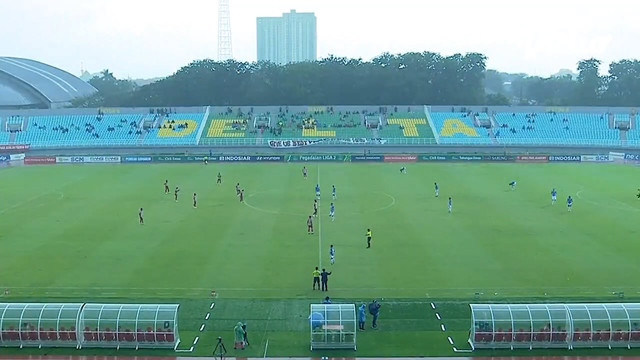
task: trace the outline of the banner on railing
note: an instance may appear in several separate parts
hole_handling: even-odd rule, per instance
[[[387,140],[386,139],[376,138],[347,138],[345,139],[337,139],[335,140],[339,143],[347,144],[360,145],[379,145],[386,144]]]
[[[272,148],[279,149],[295,148],[312,145],[325,141],[325,139],[317,139],[315,140],[270,140],[268,145]]]
[[[342,154],[336,154],[332,155],[289,155],[285,158],[287,162],[346,162],[350,161],[350,156]]]
[[[82,163],[121,163],[121,156],[59,156],[55,158],[57,163],[64,163],[68,164],[71,163],[75,164]]]
[[[609,155],[598,154],[596,155],[581,155],[581,162],[609,162],[610,160]]]
[[[49,164],[55,164],[56,162],[56,157],[54,156],[26,156],[24,160],[24,164],[30,165]]]
[[[552,162],[580,162],[581,160],[581,156],[579,155],[550,155],[549,157],[549,161]]]
[[[4,145],[0,145],[0,150],[5,150],[12,151],[17,150],[15,151],[28,150],[30,149],[30,144],[6,144]]]
[[[5,162],[10,161],[10,155],[7,155],[3,154],[1,155],[0,156],[0,162]]]
[[[19,153],[21,154],[11,154],[10,157],[10,161],[20,161],[24,160],[26,155],[23,153]]]

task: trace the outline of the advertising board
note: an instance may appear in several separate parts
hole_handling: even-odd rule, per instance
[[[52,156],[26,156],[24,160],[24,164],[30,165],[51,164],[55,164],[56,162],[56,157]]]
[[[417,155],[384,155],[384,162],[416,162],[418,157]]]
[[[451,158],[452,161],[481,161],[483,160],[483,156],[475,155],[452,155]]]
[[[56,163],[67,164],[97,163],[121,163],[121,156],[57,156],[56,159]]]
[[[594,155],[581,155],[581,162],[609,162],[611,161],[608,154],[598,154]]]
[[[424,154],[426,155],[420,155],[419,158],[420,161],[450,161],[451,159],[452,158],[448,155],[428,155]]]
[[[351,158],[351,162],[381,162],[384,160],[383,156],[379,155],[352,155]]]
[[[334,161],[340,162],[349,161],[350,157],[351,156],[340,154],[330,155],[289,155],[285,158],[287,162],[336,162]]]
[[[580,162],[581,160],[581,156],[579,155],[550,155],[549,157],[549,161],[552,162]]]
[[[126,156],[122,157],[122,162],[127,163],[133,163],[148,162],[152,162],[152,160],[153,160],[151,156]]]
[[[549,160],[549,156],[547,155],[519,155],[515,157],[516,162],[524,162],[541,163],[548,162]]]

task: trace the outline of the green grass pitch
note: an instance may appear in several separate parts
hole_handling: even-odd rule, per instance
[[[18,167],[0,170],[0,286],[11,290],[1,301],[72,301],[180,302],[180,332],[185,348],[199,335],[196,355],[209,354],[217,336],[223,336],[232,356],[232,326],[238,321],[248,321],[251,346],[241,355],[262,357],[268,339],[268,356],[309,356],[308,305],[326,295],[311,289],[311,270],[320,263],[331,272],[328,295],[336,301],[360,302],[383,298],[378,330],[359,332],[357,356],[452,355],[451,349],[428,302],[448,299],[442,313],[459,347],[463,347],[469,324],[467,305],[480,292],[480,300],[579,297],[606,297],[616,290],[632,296],[640,290],[634,276],[638,271],[640,201],[635,196],[638,169],[634,167],[593,164],[410,164],[407,174],[399,174],[400,164],[298,164],[86,165]],[[323,191],[315,235],[307,235],[305,220],[311,214],[315,185],[318,180]],[[163,180],[182,189],[178,203],[163,193]],[[328,215],[332,184],[337,187],[335,222]],[[204,332],[198,331],[211,302],[217,303]],[[245,189],[246,203],[241,205],[234,192],[236,181]],[[366,249],[365,229],[373,229],[372,249]],[[336,246],[336,264],[329,265],[329,244]],[[565,199],[569,194],[575,198],[573,212],[568,213]],[[146,225],[138,225],[138,208],[144,207]],[[558,203],[551,205],[550,190],[558,189]],[[453,196],[453,214],[447,212],[447,197]],[[198,209],[192,208],[191,195],[198,193]],[[218,170],[223,174],[223,185],[214,183]],[[440,197],[433,197],[435,181],[440,185]],[[517,180],[517,190],[510,191],[508,181]],[[309,179],[302,178],[302,166],[309,168]]]

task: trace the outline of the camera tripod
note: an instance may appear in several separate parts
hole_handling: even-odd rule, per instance
[[[223,344],[222,337],[218,337],[218,341],[213,351],[214,358],[222,360],[224,357],[227,351],[225,345]]]

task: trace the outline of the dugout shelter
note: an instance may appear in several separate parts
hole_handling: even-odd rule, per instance
[[[0,346],[9,347],[73,347],[80,348],[87,347],[110,348],[155,348],[176,349],[180,341],[178,330],[178,304],[105,304],[83,303],[0,303]]]
[[[309,321],[311,341],[310,342],[310,347],[312,351],[316,349],[349,349],[356,350],[356,334],[357,330],[356,317],[356,309],[354,304],[310,304],[310,310]]]
[[[581,304],[471,304],[471,327],[468,340],[473,349],[482,348],[525,348],[529,349],[540,348],[587,348],[640,347],[640,303],[595,303]]]

